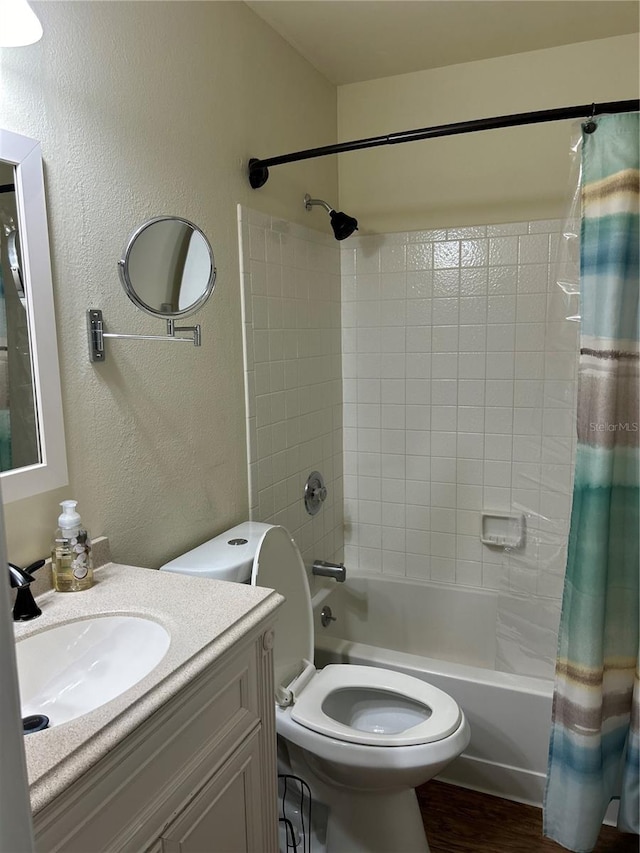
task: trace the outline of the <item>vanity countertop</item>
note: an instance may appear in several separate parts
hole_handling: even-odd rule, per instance
[[[59,726],[25,736],[25,747],[33,813],[44,807],[181,689],[280,605],[284,598],[272,590],[241,584],[209,580],[112,563],[108,563],[95,571],[95,583],[91,589],[78,593],[47,592],[37,598],[43,614],[35,620],[15,625],[16,641],[55,625],[98,615],[138,615],[160,622],[171,633],[171,643],[166,655],[150,673],[124,693],[91,712]]]

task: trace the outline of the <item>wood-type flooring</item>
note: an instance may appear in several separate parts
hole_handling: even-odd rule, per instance
[[[561,853],[565,848],[542,836],[542,812],[536,808],[443,783],[432,781],[417,790],[418,798],[430,847],[432,853],[555,853]],[[622,834],[612,827],[604,826],[594,853],[639,853],[638,835]]]

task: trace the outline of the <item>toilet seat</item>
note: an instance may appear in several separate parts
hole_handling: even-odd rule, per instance
[[[434,686],[408,675],[375,667],[338,664],[328,666],[316,672],[297,697],[291,709],[291,718],[300,725],[339,740],[355,743],[385,747],[406,746],[430,743],[447,738],[461,725],[461,712],[456,702],[444,692]],[[328,698],[338,691],[350,691],[361,694],[364,700],[380,698],[383,704],[389,703],[389,715],[393,718],[394,697],[398,700],[397,726],[402,726],[403,717],[408,717],[409,726],[393,732],[393,723],[384,731],[368,730],[364,727],[345,724],[326,713]],[[420,710],[424,709],[424,718],[420,721]],[[412,706],[407,716],[407,705]]]
[[[330,665],[318,672],[313,665],[314,635],[310,595],[305,566],[295,543],[284,527],[274,526],[266,529],[257,547],[252,569],[251,583],[272,588],[285,596],[276,627],[274,650],[275,701],[282,707],[290,706],[291,722],[319,734],[352,744],[398,747],[433,743],[445,739],[460,727],[463,717],[457,703],[445,693],[434,686],[406,674],[380,668],[342,664]],[[332,714],[330,706],[340,706],[345,713]],[[338,694],[350,691],[350,696]]]

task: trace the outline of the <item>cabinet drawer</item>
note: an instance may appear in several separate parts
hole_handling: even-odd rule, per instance
[[[207,782],[200,792],[173,823],[161,834],[162,853],[251,853],[262,848],[257,845],[261,830],[259,755],[258,736],[254,735],[229,760],[212,779]]]
[[[64,795],[36,815],[34,824],[37,853],[114,853],[119,850],[137,853],[151,844],[206,779],[210,777],[249,736],[259,730],[258,666],[262,652],[254,640],[251,644],[241,643],[208,672],[200,676],[119,744],[88,773],[76,781]]]

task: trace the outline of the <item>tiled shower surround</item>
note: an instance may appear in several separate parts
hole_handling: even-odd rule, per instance
[[[565,318],[575,310],[556,281],[556,257],[561,225],[557,220],[355,238],[342,247],[345,542],[345,563],[361,572],[375,572],[499,591],[497,668],[549,676],[555,652],[570,511],[574,446],[578,324]],[[522,549],[507,551],[480,543],[482,510],[524,513],[527,539]]]
[[[547,677],[552,673],[566,556],[574,451],[578,323],[565,319],[577,310],[556,282],[556,252],[562,225],[558,220],[354,237],[341,244],[316,232],[246,211],[242,220],[252,511],[254,519],[284,523],[299,541],[306,557],[335,558],[341,553],[342,507],[338,505],[344,485],[344,555],[347,569],[497,591],[497,669]],[[507,551],[480,543],[481,510],[523,513],[526,519],[525,547]],[[312,520],[305,516],[300,493],[306,475],[316,467],[329,477],[333,503]],[[342,304],[342,349],[340,343],[338,254],[340,258]]]

